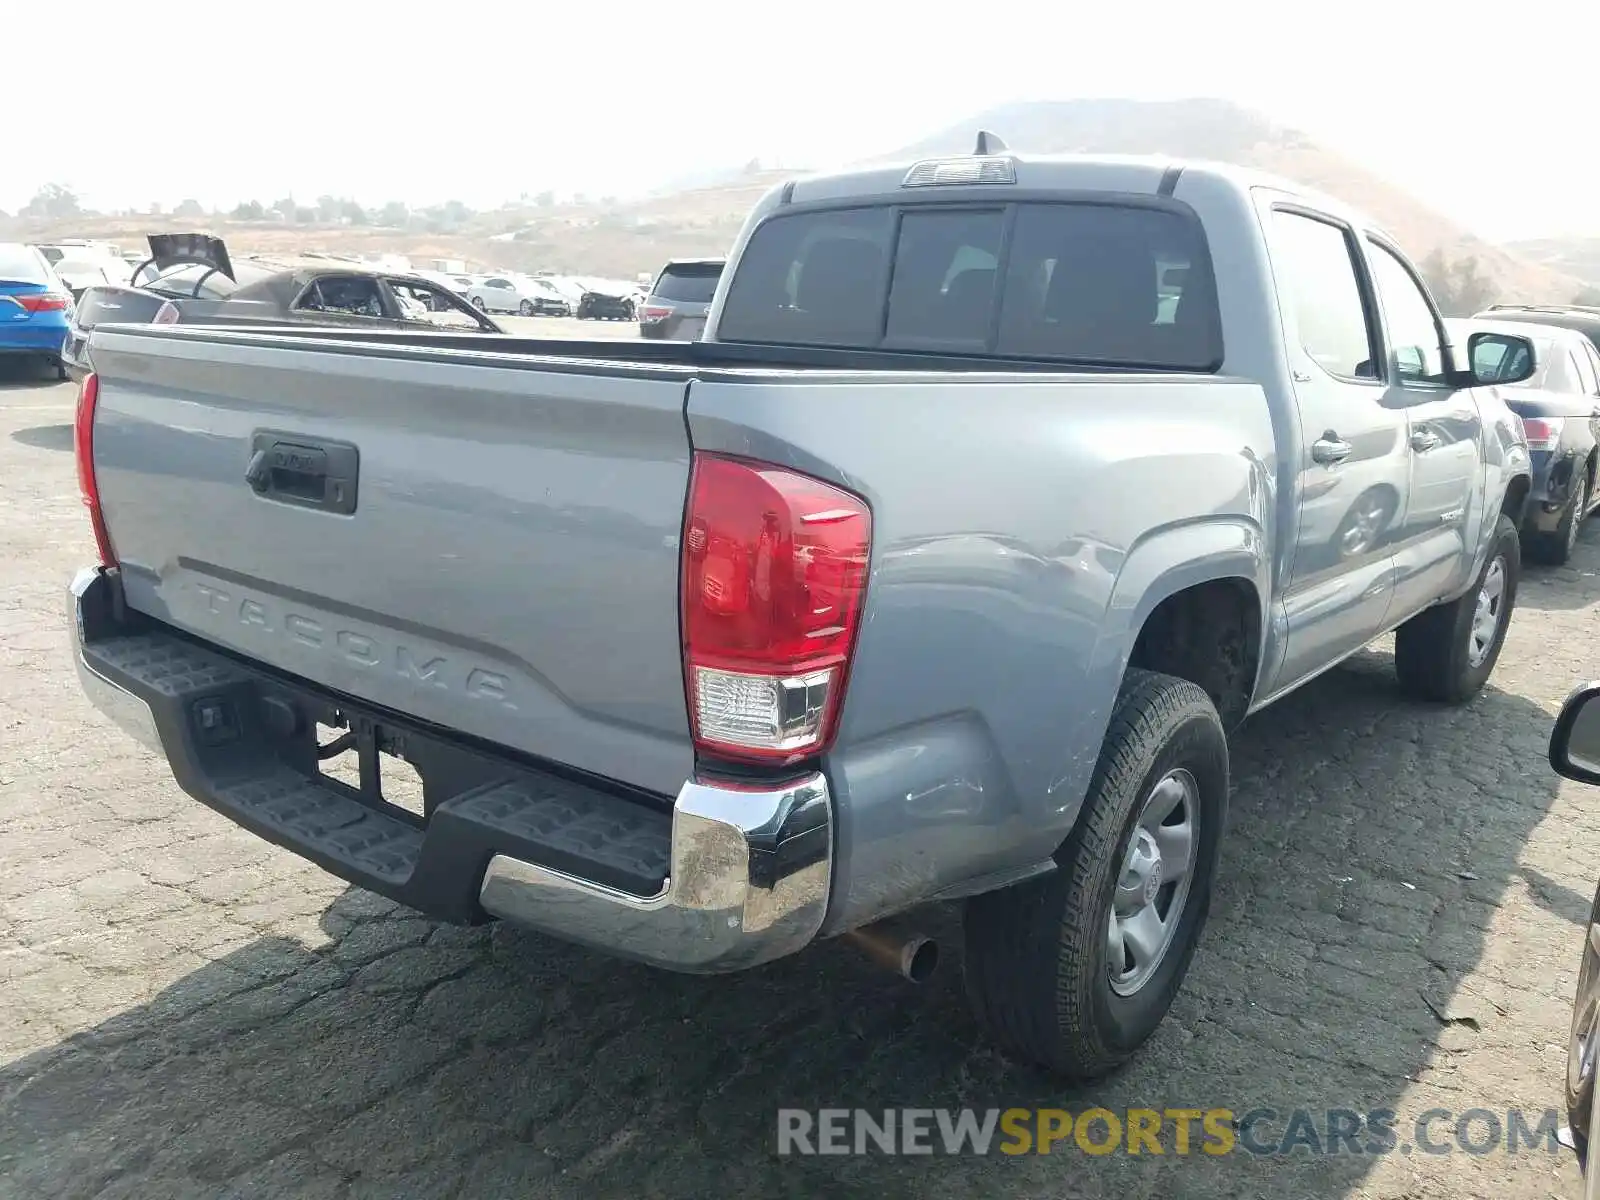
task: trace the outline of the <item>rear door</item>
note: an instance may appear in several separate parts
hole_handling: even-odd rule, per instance
[[[1380,346],[1375,310],[1353,229],[1334,217],[1294,205],[1267,205],[1264,217],[1302,433],[1297,478],[1300,501],[1294,555],[1284,597],[1288,630],[1285,657],[1272,690],[1289,686],[1359,648],[1382,631],[1393,598],[1395,533],[1404,512],[1409,466],[1405,445],[1406,415],[1387,406],[1378,366]]]
[[[691,455],[683,416],[688,368],[571,364],[567,370],[493,355],[404,347],[313,347],[263,334],[176,328],[159,337],[140,330],[100,330],[92,347],[101,381],[95,448],[100,490],[131,606],[270,665],[346,694],[534,755],[665,794],[674,794],[692,770],[679,640],[678,547]],[[260,492],[246,478],[258,451],[271,470]]]
[[[1596,441],[1600,441],[1600,356],[1586,337],[1576,341],[1581,368],[1580,376],[1586,391],[1585,399],[1589,405],[1589,426],[1591,435]]]
[[[1482,422],[1472,390],[1455,388],[1445,380],[1442,321],[1414,268],[1385,240],[1369,235],[1365,240],[1365,251],[1382,311],[1386,384],[1383,406],[1405,418],[1409,478],[1408,502],[1395,544],[1396,602],[1392,616],[1398,620],[1426,607],[1458,588],[1474,556],[1477,538],[1468,536],[1483,521]]]

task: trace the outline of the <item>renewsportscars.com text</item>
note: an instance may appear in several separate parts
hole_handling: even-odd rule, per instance
[[[1559,1153],[1557,1112],[1430,1109],[1407,1119],[1388,1109],[1280,1109],[1258,1107],[1241,1111],[1229,1108],[1090,1110],[1077,1114],[1061,1109],[780,1109],[777,1114],[779,1155],[960,1155],[1073,1153],[1147,1155],[1331,1155]]]

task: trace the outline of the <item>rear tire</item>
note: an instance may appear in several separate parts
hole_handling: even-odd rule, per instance
[[[62,359],[55,359],[53,365],[59,382],[68,382],[71,377],[70,372]]]
[[[531,301],[524,300],[519,303],[518,311],[520,316],[529,317],[535,315],[535,308]]]
[[[1585,464],[1576,474],[1571,495],[1556,530],[1550,533],[1540,533],[1530,537],[1526,548],[1529,559],[1544,565],[1560,566],[1567,562],[1575,548],[1584,516],[1592,495],[1593,483],[1589,466]]]
[[[1227,740],[1215,707],[1199,686],[1172,676],[1130,668],[1119,694],[1087,796],[1072,832],[1056,853],[1057,868],[1049,876],[968,900],[964,924],[967,991],[976,1016],[1003,1051],[1071,1080],[1090,1081],[1124,1064],[1156,1030],[1180,988],[1206,919],[1227,805],[1229,773]],[[1147,919],[1133,932],[1146,911],[1157,914],[1160,937],[1151,937]],[[1154,816],[1176,789],[1184,794],[1167,816]]]
[[[488,312],[486,303],[482,297],[473,297],[470,302],[481,312]]]
[[[1513,613],[1520,574],[1521,556],[1517,527],[1509,517],[1500,514],[1489,556],[1474,586],[1453,602],[1432,607],[1411,618],[1396,631],[1395,666],[1401,689],[1416,699],[1452,704],[1463,703],[1479,693],[1495,667]]]

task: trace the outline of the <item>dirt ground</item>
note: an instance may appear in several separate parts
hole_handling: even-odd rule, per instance
[[[1598,674],[1600,529],[1590,530],[1568,569],[1529,569],[1504,655],[1487,691],[1460,711],[1414,706],[1397,696],[1388,649],[1377,647],[1251,722],[1236,742],[1236,787],[1218,897],[1202,948],[1168,1022],[1128,1070],[1093,1089],[1070,1092],[997,1056],[978,1035],[961,997],[956,913],[934,915],[948,950],[944,971],[920,990],[885,974],[836,942],[743,976],[703,980],[656,973],[502,927],[444,928],[343,883],[247,834],[179,792],[163,765],[94,714],[80,695],[65,651],[64,584],[92,550],[72,471],[70,388],[14,371],[0,377],[0,1198],[702,1196],[1041,1197],[1491,1197],[1514,1200],[1576,1195],[1578,1174],[1566,1151],[1364,1155],[1088,1156],[1067,1145],[1048,1156],[780,1158],[775,1151],[778,1107],[954,1107],[1394,1109],[1401,1131],[1428,1109],[1542,1112],[1559,1103],[1566,1030],[1584,923],[1600,865],[1600,792],[1558,782],[1543,759],[1552,716],[1571,685]]]

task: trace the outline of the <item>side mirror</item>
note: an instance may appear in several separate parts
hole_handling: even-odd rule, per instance
[[[1557,718],[1549,743],[1549,760],[1553,769],[1563,777],[1588,784],[1600,784],[1600,682],[1590,682],[1578,688],[1569,695]]]
[[[1468,372],[1472,377],[1474,385],[1509,385],[1523,382],[1532,377],[1537,367],[1533,342],[1526,337],[1496,332],[1477,332],[1470,335],[1467,347]]]

